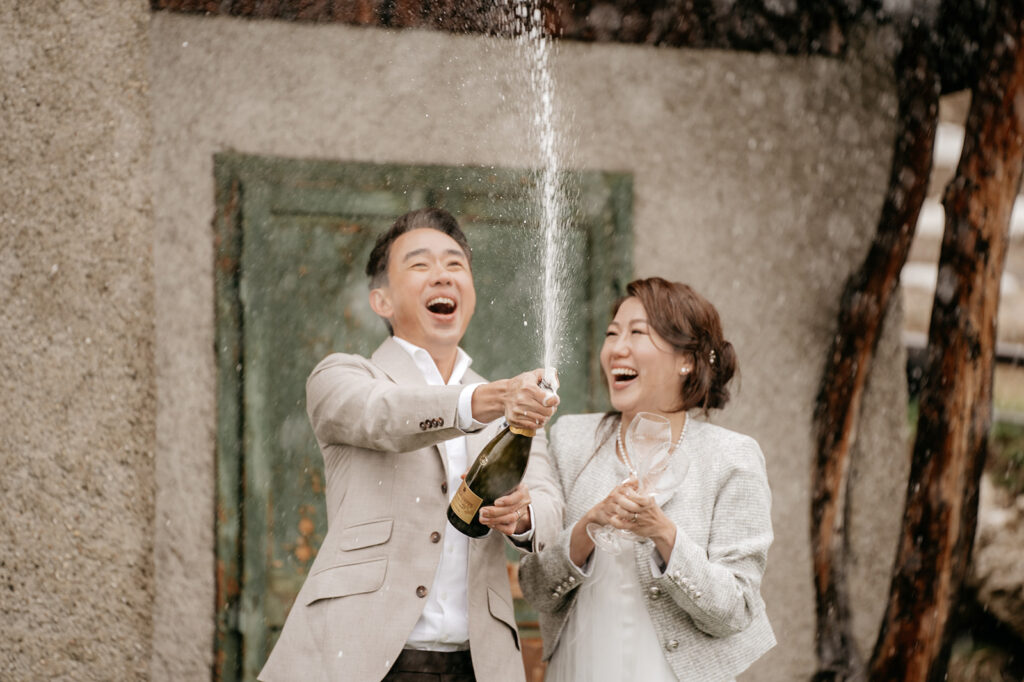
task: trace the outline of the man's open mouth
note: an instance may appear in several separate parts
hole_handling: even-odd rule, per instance
[[[431,312],[436,314],[447,315],[453,313],[456,309],[456,304],[453,299],[446,297],[436,297],[429,300],[426,305],[427,309]]]

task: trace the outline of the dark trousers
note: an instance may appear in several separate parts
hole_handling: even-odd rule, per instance
[[[475,682],[470,651],[441,652],[404,649],[384,678],[383,682]]]

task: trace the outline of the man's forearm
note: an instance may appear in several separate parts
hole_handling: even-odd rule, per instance
[[[488,423],[504,416],[504,409],[509,381],[505,379],[479,385],[475,390],[472,397],[472,415],[475,420],[482,423]]]

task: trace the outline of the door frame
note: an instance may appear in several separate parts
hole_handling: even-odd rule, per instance
[[[243,338],[244,312],[240,294],[244,221],[243,211],[246,186],[261,183],[284,183],[283,178],[302,177],[357,178],[360,186],[370,177],[369,187],[388,185],[408,187],[409,209],[435,204],[441,199],[423,189],[447,174],[458,182],[520,179],[532,172],[519,169],[487,167],[382,164],[260,156],[230,152],[214,155],[215,213],[213,224],[214,240],[216,396],[216,488],[215,519],[216,621],[213,677],[217,680],[239,680],[245,654],[240,623],[242,611],[258,611],[257,605],[244,603],[244,472],[244,356]],[[632,271],[632,175],[625,173],[571,170],[573,182],[606,198],[599,208],[601,223],[588,226],[589,236],[600,246],[591,250],[587,270],[610,274],[599,281],[589,277],[587,295],[595,314],[610,310],[612,302],[623,293]],[[604,391],[598,356],[591,352],[587,409],[599,409]],[[603,340],[603,323],[591,324],[590,348],[599,348]]]

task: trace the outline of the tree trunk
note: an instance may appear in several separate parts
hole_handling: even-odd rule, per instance
[[[1018,0],[995,2],[993,32],[982,47],[989,52],[981,63],[980,79],[974,89],[965,134],[965,145],[956,174],[943,199],[947,215],[929,335],[929,346],[902,533],[891,586],[890,599],[870,666],[871,680],[920,682],[942,680],[948,658],[950,623],[968,565],[977,518],[977,497],[991,419],[991,388],[1000,279],[1005,262],[1010,214],[1020,185],[1024,126],[1024,5]]]
[[[938,112],[939,82],[930,56],[929,37],[922,30],[908,37],[897,61],[900,127],[896,137],[888,191],[873,244],[862,266],[848,281],[841,301],[837,332],[829,352],[816,407],[815,418],[817,452],[812,478],[812,541],[816,602],[818,670],[814,680],[854,680],[863,678],[863,663],[851,635],[849,602],[844,571],[847,545],[846,504],[850,453],[855,440],[862,397],[889,304],[908,254],[920,210],[927,191]]]

